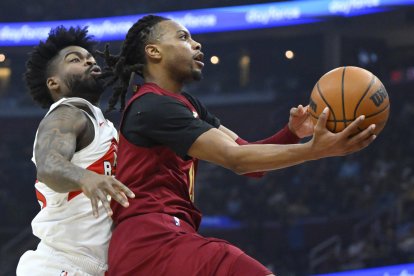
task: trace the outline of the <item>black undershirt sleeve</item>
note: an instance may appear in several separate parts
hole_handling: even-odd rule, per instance
[[[187,152],[196,139],[205,132],[214,127],[214,126],[199,118],[195,118],[190,110],[182,102],[170,97],[149,93],[140,97],[129,106],[124,116],[121,128],[121,132],[128,141],[140,147],[150,147],[162,145],[166,146],[173,150],[176,154],[183,158],[187,158]]]
[[[209,112],[203,103],[202,103],[196,98],[191,95],[186,93],[182,93],[182,95],[186,97],[198,112],[200,118],[216,128],[218,128],[221,124],[220,120],[215,116]]]

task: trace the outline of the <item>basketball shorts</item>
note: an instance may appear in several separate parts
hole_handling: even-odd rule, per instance
[[[31,250],[24,253],[20,259],[17,268],[16,275],[19,276],[95,276],[104,276],[108,266],[99,264],[82,256],[74,256],[57,250],[41,242],[40,243],[35,251]]]
[[[193,227],[184,221],[170,215],[154,213],[142,215],[126,219],[116,227],[113,233],[109,248],[109,264],[108,276],[146,276],[150,275],[185,276],[263,276],[273,274],[268,269],[236,247],[223,240],[203,237],[196,232]]]

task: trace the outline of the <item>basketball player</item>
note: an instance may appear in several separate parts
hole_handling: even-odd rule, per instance
[[[364,118],[359,119],[342,132],[335,134],[326,130],[327,110],[323,112],[315,128],[310,122],[305,107],[292,108],[288,125],[274,136],[251,145],[223,126],[217,117],[208,112],[204,105],[195,98],[182,92],[184,82],[202,79],[203,55],[200,44],[193,40],[188,30],[177,22],[161,17],[149,15],[141,19],[130,28],[118,57],[105,52],[107,63],[114,68],[115,76],[107,82],[120,81],[110,108],[113,108],[119,95],[123,101],[132,71],[143,77],[144,83],[131,98],[126,106],[120,128],[117,178],[128,186],[136,195],[129,208],[122,208],[117,202],[113,203],[115,229],[109,247],[109,266],[108,275],[167,275],[172,276],[243,275],[256,276],[273,275],[271,271],[236,247],[223,240],[202,237],[197,232],[201,219],[201,214],[194,204],[194,183],[198,159],[205,160],[232,170],[238,174],[255,173],[274,170],[325,157],[345,155],[368,146],[376,138],[371,133],[375,125],[355,136],[350,137]],[[295,144],[299,139],[313,134],[313,138],[305,144]]]
[[[127,196],[134,197],[133,193],[113,177],[116,165],[117,133],[111,122],[106,120],[97,105],[104,88],[96,78],[102,73],[91,53],[95,44],[87,33],[87,28],[70,28],[58,27],[51,31],[47,40],[35,47],[28,60],[25,81],[35,102],[49,110],[39,125],[34,144],[33,160],[37,169],[36,194],[42,208],[32,222],[33,233],[41,240],[36,251],[28,251],[21,257],[17,269],[17,275],[103,275],[107,269],[107,250],[112,226],[111,211],[108,198],[110,196],[124,207],[128,206]],[[108,215],[98,215],[106,211]]]

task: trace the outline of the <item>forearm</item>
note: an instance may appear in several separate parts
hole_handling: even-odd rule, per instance
[[[299,142],[300,138],[290,131],[290,130],[287,124],[286,126],[275,134],[265,139],[253,142],[250,142],[246,141],[239,137],[236,139],[236,143],[240,145],[253,144],[295,144]]]
[[[220,165],[229,169],[239,174],[243,174],[253,172],[274,170],[295,165],[313,159],[317,159],[317,153],[313,153],[313,149],[311,143],[282,145],[248,145],[240,146],[236,143],[228,136],[216,129],[211,129],[200,136],[189,149],[188,154],[193,157]]]
[[[272,136],[262,140],[256,141],[251,143],[242,139],[242,138],[238,137],[235,141],[236,143],[240,145],[255,144],[295,144],[299,142],[300,138],[290,131],[290,130],[287,124],[285,127]],[[259,178],[264,176],[265,172],[261,171],[257,172],[245,174],[245,176],[256,178]]]
[[[230,160],[234,160],[231,166],[232,170],[240,174],[244,174],[254,172],[260,172],[274,170],[292,166],[298,164],[315,159],[312,155],[308,144],[291,144],[287,145],[249,145],[233,147]]]
[[[64,193],[81,189],[81,184],[82,180],[89,171],[75,165],[61,156],[57,153],[52,153],[47,156],[43,162],[39,162],[37,166],[37,174],[38,180],[42,182],[55,191]]]

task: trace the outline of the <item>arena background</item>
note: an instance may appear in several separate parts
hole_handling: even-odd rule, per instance
[[[278,24],[245,30],[202,32],[193,35],[202,44],[206,62],[203,81],[188,86],[185,90],[199,97],[224,124],[249,141],[267,137],[286,124],[291,106],[308,103],[311,89],[321,75],[337,66],[350,65],[363,67],[371,71],[381,79],[388,91],[391,103],[391,113],[387,126],[372,145],[361,152],[346,157],[325,159],[270,173],[260,179],[249,179],[213,165],[202,162],[196,181],[196,204],[204,214],[201,234],[227,239],[281,275],[307,275],[404,264],[388,275],[414,275],[414,249],[414,138],[414,1],[385,1],[351,0],[330,2],[346,8],[342,13],[313,16],[310,24],[289,24],[290,18],[276,13]],[[18,259],[24,251],[34,248],[38,241],[31,235],[30,222],[39,209],[34,190],[35,170],[30,160],[35,131],[45,111],[35,106],[29,97],[22,81],[25,60],[32,46],[24,46],[0,44],[0,260],[0,275],[14,275]],[[153,1],[80,1],[76,0],[58,1],[47,0],[29,1],[2,0],[0,4],[0,43],[4,36],[4,26],[13,22],[36,22],[106,17],[189,10],[277,2],[244,0]],[[109,41],[113,52],[119,49],[120,41]],[[111,119],[117,123],[119,119],[119,112],[112,112]],[[388,3],[385,9],[372,9],[383,2]],[[210,62],[211,56],[218,56],[218,65]],[[285,57],[289,49],[294,55],[292,59]],[[102,50],[106,42],[103,38],[99,46]],[[368,275],[387,275],[382,271]],[[371,14],[367,11],[381,12]]]

